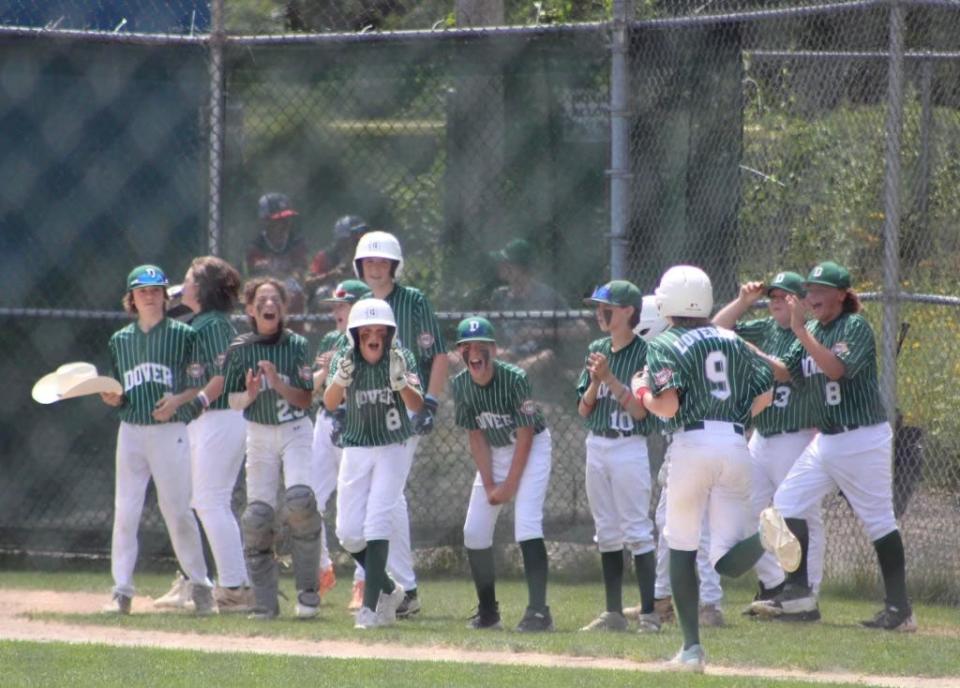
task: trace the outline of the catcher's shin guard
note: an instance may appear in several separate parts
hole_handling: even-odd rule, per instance
[[[273,548],[275,536],[274,520],[275,514],[274,509],[269,504],[259,501],[254,501],[247,506],[242,516],[241,521],[245,546],[244,554],[255,597],[255,612],[264,616],[275,616],[279,614],[278,591],[278,581],[279,571]]]
[[[285,495],[285,520],[290,530],[294,577],[298,591],[316,591],[319,571],[319,560],[321,545],[322,516],[318,511],[313,489],[305,485],[294,485],[287,489]]]

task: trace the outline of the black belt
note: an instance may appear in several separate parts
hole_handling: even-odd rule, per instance
[[[835,435],[840,434],[844,432],[851,431],[859,428],[860,426],[856,424],[851,425],[837,426],[828,428],[824,428],[820,430],[821,434],[826,435]]]
[[[678,429],[684,431],[701,430],[705,429],[705,422],[696,422],[687,424]],[[729,423],[732,427],[734,432],[739,435],[744,435],[744,427],[742,424],[734,423]],[[726,423],[726,421],[715,421],[718,422],[722,422]]]
[[[761,432],[760,434],[765,438],[768,438],[783,434],[797,433],[802,429],[797,428],[795,429],[791,429],[766,433]]]
[[[610,429],[606,429],[602,431],[591,431],[592,435],[609,439],[616,439],[629,437],[633,436],[632,431],[621,431]]]

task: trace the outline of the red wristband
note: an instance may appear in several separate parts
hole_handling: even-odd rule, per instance
[[[643,403],[643,398],[646,393],[650,391],[650,387],[641,387],[636,390],[634,394],[637,400]]]

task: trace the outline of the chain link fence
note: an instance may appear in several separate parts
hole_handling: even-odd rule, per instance
[[[6,131],[0,195],[0,328],[7,388],[1,416],[0,549],[102,556],[109,550],[116,420],[110,409],[91,399],[41,407],[28,400],[33,381],[69,359],[107,364],[106,340],[126,321],[118,309],[125,274],[136,263],[157,262],[177,278],[195,255],[214,251],[241,267],[258,236],[257,199],[268,190],[286,193],[299,213],[295,229],[306,254],[296,283],[304,294],[301,327],[313,339],[329,328],[314,295],[351,270],[331,231],[337,217],[351,213],[399,235],[407,258],[403,280],[428,292],[449,336],[463,313],[488,313],[513,357],[528,366],[554,438],[554,467],[545,515],[555,568],[572,575],[597,568],[584,488],[584,430],[575,408],[574,386],[589,340],[599,335],[579,299],[614,273],[650,292],[664,268],[678,261],[700,264],[713,275],[718,302],[735,296],[738,283],[832,258],[851,267],[859,290],[877,293],[866,308],[880,338],[895,338],[898,319],[911,325],[896,366],[897,443],[896,487],[913,594],[959,601],[960,437],[953,381],[960,372],[960,204],[954,192],[960,180],[960,11],[948,3],[910,3],[901,15],[887,3],[647,3],[627,22],[626,3],[539,4],[446,2],[194,2],[60,2],[8,2],[0,12],[0,118]],[[423,567],[463,570],[461,530],[473,471],[463,433],[453,429],[450,399],[441,405],[439,428],[422,441],[408,487],[414,541]],[[828,582],[877,584],[874,553],[842,498],[826,500]],[[144,514],[143,551],[169,554],[159,512],[151,505]],[[518,238],[530,246],[518,272],[504,269],[494,254]],[[497,541],[509,542],[513,529],[502,518]],[[540,300],[523,297],[532,277]],[[310,275],[317,260],[336,270]]]

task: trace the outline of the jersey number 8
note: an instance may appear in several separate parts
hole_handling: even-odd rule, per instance
[[[402,424],[399,411],[397,408],[390,408],[385,415],[385,426],[388,431],[394,431],[399,430]]]

